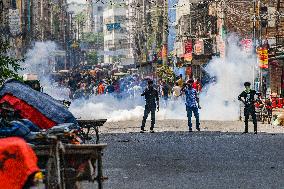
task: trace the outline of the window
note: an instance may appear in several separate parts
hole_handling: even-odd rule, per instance
[[[11,0],[10,3],[11,3],[11,7],[12,9],[16,9],[17,8],[16,4],[16,0]]]

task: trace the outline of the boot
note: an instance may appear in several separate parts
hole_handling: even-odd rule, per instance
[[[255,124],[254,129],[254,134],[257,134],[257,126]]]
[[[248,133],[248,125],[245,125],[245,132],[244,130],[243,134]]]

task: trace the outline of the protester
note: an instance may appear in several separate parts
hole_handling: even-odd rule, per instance
[[[192,86],[194,81],[191,79],[187,81],[186,86],[182,88],[182,92],[184,92],[186,96],[186,101],[185,106],[186,104],[186,109],[187,113],[188,121],[189,132],[192,132],[192,122],[191,117],[192,119],[192,113],[194,114],[196,121],[196,130],[200,132],[199,110],[198,112],[198,109],[202,109],[201,108],[199,104],[199,99],[198,97],[197,92]]]
[[[165,105],[167,105],[167,103],[169,96],[169,87],[165,81],[163,81],[162,83],[161,92],[162,90],[162,95],[161,95],[163,98],[165,102]]]
[[[178,98],[181,94],[181,88],[176,81],[174,88],[173,86],[172,91],[174,100],[177,100]]]
[[[245,107],[244,109],[245,123],[245,131],[242,133],[248,133],[248,125],[249,115],[251,115],[253,120],[254,128],[254,134],[257,134],[257,122],[255,108],[255,99],[256,91],[250,88],[251,84],[250,82],[246,82],[244,83],[245,89],[238,97],[238,100],[244,103]]]
[[[106,94],[112,94],[115,90],[115,89],[112,83],[110,82],[107,86],[105,90],[106,90]]]
[[[155,114],[156,108],[158,112],[159,110],[159,97],[158,92],[153,86],[153,82],[154,81],[150,80],[148,81],[148,85],[144,92],[140,95],[143,96],[145,96],[145,107],[144,114],[142,122],[141,130],[141,134],[145,132],[145,126],[148,115],[151,113],[151,123],[150,132],[152,133],[154,132],[155,120]]]
[[[104,94],[105,90],[105,88],[103,83],[102,80],[99,84],[98,88],[98,92],[97,92],[99,95]]]
[[[181,87],[182,88],[184,84],[183,78],[181,73],[179,77],[179,78],[176,82],[178,83],[179,87]]]

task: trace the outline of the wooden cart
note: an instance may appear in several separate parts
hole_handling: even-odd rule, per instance
[[[102,183],[104,178],[102,168],[102,152],[106,145],[107,144],[82,144],[78,145],[68,144],[64,144],[58,140],[54,140],[52,144],[48,145],[44,145],[34,146],[33,148],[35,152],[38,157],[39,163],[39,167],[44,170],[45,179],[45,183],[46,189],[77,189],[82,181],[97,182],[99,189],[104,188]]]
[[[82,128],[81,137],[82,138],[84,143],[94,143],[94,140],[93,142],[92,138],[95,134],[96,138],[96,139],[95,143],[98,144],[99,142],[99,127],[103,126],[107,119],[88,120],[81,120],[79,119],[77,120],[81,128]]]

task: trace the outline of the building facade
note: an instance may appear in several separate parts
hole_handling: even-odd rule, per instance
[[[189,77],[200,78],[204,75],[203,74],[201,66],[206,63],[211,59],[212,55],[216,53],[214,46],[215,38],[217,33],[216,22],[216,18],[209,14],[209,2],[185,0],[180,0],[177,5],[176,12],[176,30],[175,53],[178,61],[182,67],[187,67],[188,72],[185,74]]]
[[[125,65],[123,66],[130,65],[135,65],[134,53],[131,42],[132,42],[132,37],[130,33],[129,16],[129,6],[128,2],[123,1],[117,1],[114,3],[109,3],[105,8],[103,13],[103,17],[104,47],[104,63],[106,64]]]

